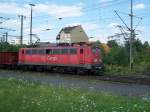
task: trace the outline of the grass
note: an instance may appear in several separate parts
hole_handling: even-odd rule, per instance
[[[134,67],[131,72],[131,68],[130,70],[129,66],[125,66],[113,65],[105,65],[105,69],[104,73],[108,75],[134,75],[132,76],[137,75],[145,75],[145,72],[148,72],[146,73],[150,72],[150,63],[149,65],[144,63],[139,64],[141,65],[134,65]]]
[[[115,96],[105,93],[99,93],[84,91],[76,88],[72,88],[56,87],[47,85],[43,85],[36,83],[21,80],[7,79],[9,80],[4,79],[0,79],[0,112],[150,112],[150,100],[144,100],[136,98],[131,98]]]

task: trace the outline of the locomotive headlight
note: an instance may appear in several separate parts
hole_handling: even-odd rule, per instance
[[[94,59],[94,62],[98,62],[98,59]]]
[[[99,58],[99,62],[102,62],[101,58],[100,60]]]

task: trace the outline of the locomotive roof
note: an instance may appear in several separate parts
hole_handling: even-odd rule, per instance
[[[36,47],[24,48],[21,49],[44,49],[57,48],[79,48],[92,47],[90,46],[50,46],[46,47]]]

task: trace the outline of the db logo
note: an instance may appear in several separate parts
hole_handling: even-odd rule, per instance
[[[57,57],[53,57],[49,56],[48,55],[47,60],[52,61],[56,61],[57,59]]]

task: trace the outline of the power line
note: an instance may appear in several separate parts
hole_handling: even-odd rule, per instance
[[[139,25],[142,20],[142,18],[140,17],[135,16],[133,13],[133,0],[130,0],[130,5],[131,9],[130,10],[130,14],[126,14],[130,16],[130,29],[126,23],[117,12],[116,10],[115,12],[116,14],[122,22],[126,27],[128,30],[129,31],[130,31],[129,43],[130,45],[130,55],[129,53],[130,57],[129,60],[130,58],[130,68],[132,71],[134,61],[133,63],[133,40],[135,36],[135,31],[136,29]],[[133,19],[134,17],[140,19],[140,20],[136,26],[135,27],[134,29],[133,26]],[[122,13],[125,14],[127,13]]]
[[[94,7],[90,8],[82,8],[80,9],[86,12],[91,12],[96,11],[94,9],[100,10],[98,9],[106,7],[111,7],[115,5],[121,5],[119,4],[128,0],[114,0],[112,1],[106,3],[108,4],[104,4],[106,5],[100,3],[96,3]],[[70,10],[62,11],[58,11],[61,13],[65,13],[69,11],[73,11],[74,9]],[[39,17],[43,18],[44,16],[44,15],[41,16],[35,16],[32,18],[38,18]],[[45,17],[46,16],[48,15],[45,15]]]
[[[119,12],[115,11],[116,14],[122,22],[127,28],[130,32],[130,28],[128,26],[118,13]]]
[[[16,30],[9,28],[0,27],[0,29],[2,29],[8,31],[16,31]]]
[[[107,7],[111,8],[109,7],[114,7],[114,4],[116,6],[117,5],[121,5],[119,4],[128,0],[114,0],[112,1],[104,3],[106,4],[101,3],[97,3],[93,8],[93,6],[90,8],[83,8],[83,10],[88,11],[92,11],[94,9],[98,9],[102,8],[102,9]],[[111,2],[113,3],[110,3]]]

